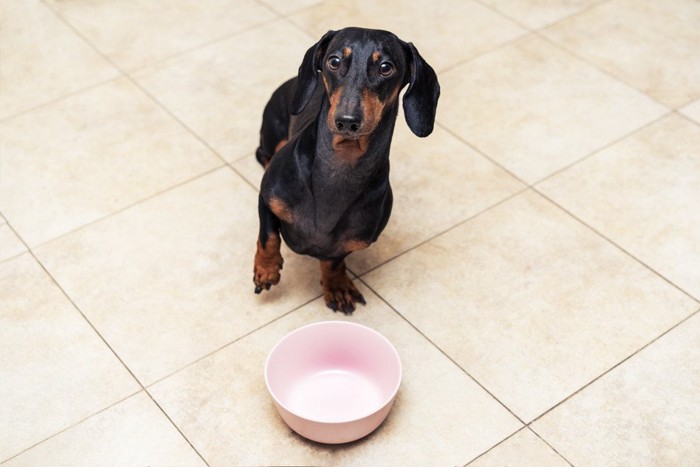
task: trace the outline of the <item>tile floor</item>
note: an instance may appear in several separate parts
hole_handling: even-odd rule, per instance
[[[452,0],[421,1],[153,0],[32,0],[0,2],[0,462],[4,465],[369,465],[700,466],[700,28],[700,2],[693,0]],[[348,25],[381,27],[413,42],[438,72],[443,89],[434,134],[420,141],[399,120],[392,153],[393,217],[381,241],[348,262],[368,303],[349,317],[333,314],[321,303],[317,261],[287,252],[282,283],[268,294],[254,296],[251,272],[257,224],[256,189],[263,172],[253,157],[262,108],[274,87],[295,73],[304,52],[327,30]],[[377,432],[356,443],[334,447],[308,442],[291,432],[275,413],[261,377],[264,358],[276,340],[297,326],[331,318],[368,324],[390,337],[403,357],[405,376],[394,410]]]

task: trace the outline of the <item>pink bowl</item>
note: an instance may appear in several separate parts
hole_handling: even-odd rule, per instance
[[[282,338],[268,355],[265,365],[265,378],[267,387],[282,418],[294,431],[307,438],[318,442],[335,444],[353,441],[363,437],[375,430],[387,416],[394,402],[402,377],[401,363],[397,351],[385,337],[368,327],[350,322],[326,321],[303,326]]]

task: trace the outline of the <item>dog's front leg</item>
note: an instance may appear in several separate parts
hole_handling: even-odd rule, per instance
[[[342,258],[332,261],[320,260],[321,270],[321,284],[323,289],[326,306],[334,311],[341,311],[346,314],[352,313],[355,309],[355,303],[360,303],[364,305],[366,304],[364,297],[354,285],[347,273],[344,259]]]
[[[280,222],[265,203],[262,196],[259,196],[259,204],[258,208],[260,223],[260,229],[254,263],[254,273],[255,293],[259,294],[263,289],[268,290],[274,285],[278,284],[280,280],[280,274],[283,264],[283,259],[280,252],[281,241],[280,236]]]

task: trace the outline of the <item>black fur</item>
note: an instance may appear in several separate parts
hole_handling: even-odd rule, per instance
[[[410,129],[422,138],[432,132],[440,89],[435,73],[412,44],[403,42],[390,32],[347,27],[339,31],[329,31],[306,52],[297,76],[281,85],[273,94],[264,111],[260,142],[256,157],[266,168],[260,190],[261,242],[278,228],[285,242],[293,251],[328,261],[339,262],[359,245],[367,246],[375,241],[388,223],[393,199],[389,179],[389,159],[390,145],[398,110],[398,92],[407,84],[408,89],[403,99],[405,118]],[[278,217],[271,207],[271,200],[287,209]],[[329,116],[334,101],[335,114]],[[286,144],[274,152],[286,140]]]

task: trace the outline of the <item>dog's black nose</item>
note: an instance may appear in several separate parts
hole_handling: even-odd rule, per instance
[[[340,131],[349,132],[353,133],[358,131],[360,127],[362,122],[361,117],[354,115],[341,115],[336,117],[335,122],[336,128]]]

